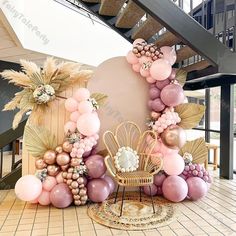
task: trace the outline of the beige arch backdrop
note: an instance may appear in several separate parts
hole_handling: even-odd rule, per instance
[[[139,74],[134,72],[131,67],[127,62],[125,57],[115,57],[105,61],[94,70],[94,74],[88,83],[88,88],[91,93],[103,93],[109,96],[105,104],[99,110],[99,115],[101,122],[100,137],[98,149],[101,150],[105,148],[102,141],[102,135],[107,130],[112,130],[121,122],[125,120],[129,120],[138,124],[143,130],[147,128],[145,124],[148,116],[147,102],[148,100],[148,83]],[[62,143],[64,136],[64,125],[69,119],[69,113],[65,110],[64,105],[65,99],[57,99],[51,103],[49,110],[43,117],[41,125],[49,130],[56,135],[58,144]],[[23,141],[22,166],[22,173],[23,175],[35,173],[35,158],[29,155]],[[61,94],[61,96],[66,97],[72,96],[74,91],[79,87],[86,87],[86,83],[84,82],[73,88],[71,88]]]

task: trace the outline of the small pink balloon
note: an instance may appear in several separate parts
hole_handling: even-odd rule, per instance
[[[150,76],[146,78],[146,81],[151,84],[155,83],[157,81]]]
[[[80,114],[79,113],[78,111],[75,111],[70,114],[70,119],[71,121],[76,123],[78,119]]]
[[[76,128],[76,123],[71,121],[68,121],[64,126],[64,132],[66,133],[70,131],[71,132],[75,132]]]
[[[138,60],[142,67],[143,62],[144,63],[151,62],[152,63],[153,62],[150,58],[145,56],[141,56]]]
[[[80,116],[77,122],[77,128],[79,132],[86,136],[91,136],[99,132],[100,126],[100,121],[98,117],[95,113],[85,113]]]
[[[62,173],[61,171],[58,175],[57,173],[56,180],[58,184],[60,183],[63,183],[64,181],[63,176],[62,178]]]
[[[166,178],[166,175],[162,173],[154,175],[154,184],[157,186],[162,186],[163,182]]]
[[[76,111],[78,107],[78,103],[74,98],[70,97],[71,98],[66,99],[65,103],[65,107],[67,111],[72,112]]]
[[[133,43],[133,46],[136,46],[137,43],[141,43],[146,41],[145,40],[141,38],[137,38],[139,39],[135,39]]]
[[[169,200],[173,202],[180,202],[186,198],[188,191],[188,187],[186,181],[180,177],[175,175],[173,176],[168,176],[164,181],[162,185],[162,189],[164,197]]]
[[[149,77],[150,73],[149,70],[146,70],[141,67],[140,70],[140,72],[141,76],[145,77]]]
[[[133,65],[134,64],[138,63],[139,62],[138,59],[132,51],[129,51],[126,56],[126,58],[128,63]]]
[[[115,188],[115,182],[114,181],[110,176],[106,175],[102,178],[108,183],[110,191],[110,195],[111,194],[114,192]]]
[[[170,75],[172,70],[172,68],[169,62],[164,59],[159,59],[155,61],[154,61],[151,66],[150,69],[150,73],[153,78],[157,80],[163,80],[167,79]]]
[[[157,194],[157,186],[154,184],[152,184],[150,185],[151,189],[151,194],[150,194],[150,190],[149,186],[144,186],[143,189],[144,193],[149,196],[152,196],[150,195],[154,196]]]
[[[177,154],[179,150],[175,149],[171,149],[166,146],[161,142],[160,148],[160,152],[165,156],[168,155],[172,155]]]
[[[153,99],[151,100],[158,98],[159,98],[160,94],[160,90],[158,88],[154,87],[152,88],[150,88],[149,91],[149,95],[150,99]]]
[[[32,201],[39,197],[42,191],[42,182],[34,175],[24,175],[26,176],[22,176],[16,183],[15,188],[15,193],[18,198],[23,201]]]
[[[170,81],[175,79],[177,70],[178,69],[172,68],[172,71],[169,77],[168,78]]]
[[[102,156],[98,155],[94,155],[89,157],[88,158],[85,163],[88,171],[88,175],[92,178],[98,178],[102,177],[105,173],[106,172],[106,168],[105,164],[104,159]]]
[[[160,81],[156,81],[156,87],[160,89],[161,90],[166,86],[170,84],[170,80],[168,79],[167,79]]]
[[[156,98],[156,99],[152,101],[151,107],[153,111],[158,112],[159,112],[165,109],[165,105],[160,98]]]
[[[141,66],[139,63],[135,63],[137,64],[133,64],[132,67],[133,71],[138,72],[139,74]]]
[[[81,101],[78,106],[79,113],[82,114],[87,113],[91,113],[93,110],[93,106],[91,102],[87,101]]]
[[[182,103],[183,103],[184,99],[184,92],[181,86],[177,84],[170,84],[166,86],[162,89],[160,96],[163,103],[168,106],[174,107]]]
[[[75,99],[79,102],[87,100],[90,98],[90,93],[88,89],[86,88],[81,88],[77,89],[74,93],[74,95],[73,95]],[[77,106],[78,108],[78,103]]]
[[[183,158],[178,154],[177,153],[175,154],[165,155],[163,159],[163,170],[169,175],[178,175],[182,173],[184,169],[185,165]]]
[[[163,53],[163,57],[162,58],[166,60],[172,65],[174,65],[174,62],[175,64],[177,58],[176,51],[175,52],[174,48],[168,46],[164,46],[160,48],[161,52]]]
[[[51,191],[53,187],[57,184],[56,178],[52,176],[47,176],[43,182],[42,187],[43,185],[43,189],[49,192]]]
[[[51,203],[50,200],[50,193],[47,191],[43,190],[38,199],[38,203],[43,206],[46,206],[50,204]]]
[[[186,180],[188,187],[188,196],[190,199],[195,201],[200,199],[204,197],[207,193],[208,190],[207,185],[205,181],[198,177],[191,177]]]

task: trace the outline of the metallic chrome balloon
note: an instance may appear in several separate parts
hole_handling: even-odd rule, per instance
[[[70,157],[68,153],[64,152],[57,154],[56,159],[57,164],[61,166],[67,165],[70,161]]]
[[[41,169],[39,170],[46,168],[47,166],[47,165],[44,161],[43,159],[39,159],[35,161],[35,165],[36,169]]]
[[[51,150],[47,150],[49,151],[46,151],[43,157],[44,162],[50,165],[54,164],[56,161],[56,155],[55,151]]]
[[[167,127],[161,135],[162,142],[168,147],[172,149],[179,149],[182,147],[183,147],[186,142],[186,134],[183,128],[180,127],[176,125],[172,125],[168,127]]]
[[[65,141],[62,145],[63,150],[66,152],[70,153],[72,150],[73,146],[70,142],[69,144],[69,141]]]
[[[55,149],[56,152],[58,153],[62,153],[63,151],[63,150],[62,146],[57,146]]]
[[[60,166],[62,170],[63,171],[67,171],[69,167],[69,164],[65,165]]]
[[[48,165],[47,167],[47,171],[48,175],[52,176],[56,176],[60,171],[60,168],[56,165]]]
[[[72,158],[70,164],[71,166],[76,167],[74,166],[79,166],[82,161],[82,158]]]

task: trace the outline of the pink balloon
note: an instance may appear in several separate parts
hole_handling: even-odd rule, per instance
[[[109,195],[110,191],[110,189],[108,183],[103,179],[94,179],[90,181],[89,182],[87,185],[87,190],[89,199],[94,202],[102,202],[106,200]]]
[[[88,171],[88,175],[92,178],[99,178],[103,175],[105,174],[106,170],[105,162],[103,157],[99,155],[95,155],[88,157],[88,158],[85,163],[87,167]]]
[[[140,70],[140,72],[141,76],[146,77],[148,77],[150,74],[149,70],[146,70],[141,67]]]
[[[133,65],[134,64],[138,63],[139,62],[138,59],[132,51],[129,51],[126,56],[126,58],[128,63]]]
[[[188,191],[188,187],[186,181],[180,177],[178,176],[168,176],[164,181],[162,185],[162,189],[164,197],[169,200],[173,202],[179,202],[185,199],[187,195]]]
[[[184,99],[184,92],[181,86],[177,84],[170,84],[166,86],[162,89],[160,96],[163,103],[168,106],[174,107],[182,103],[183,103]]]
[[[87,113],[91,113],[93,110],[93,106],[91,102],[87,101],[81,101],[78,106],[79,113],[82,114]]]
[[[47,191],[43,190],[38,199],[39,204],[43,206],[46,206],[50,204],[51,203],[50,200],[50,193]]]
[[[78,119],[80,114],[79,113],[78,111],[75,111],[71,113],[70,116],[70,120],[73,122],[77,122]]]
[[[157,195],[159,196],[163,195],[162,187],[158,186],[160,187],[157,187]]]
[[[156,87],[160,89],[161,90],[166,86],[170,84],[170,80],[168,79],[167,79],[160,81],[156,81]]]
[[[32,204],[38,204],[38,198],[35,199],[31,201],[28,201]]]
[[[152,110],[156,112],[159,112],[165,109],[165,105],[160,98],[156,98],[156,99],[152,101],[151,106]]]
[[[160,94],[160,90],[158,88],[154,87],[152,88],[150,88],[149,93],[150,99],[153,99],[151,100],[158,98],[159,98]]]
[[[154,175],[154,184],[157,186],[162,186],[163,182],[166,178],[166,175],[162,173]]]
[[[73,98],[72,97],[68,98],[65,102],[65,107],[67,111],[72,112],[76,111],[78,107],[78,102]]]
[[[132,67],[133,71],[138,72],[139,74],[141,66],[138,62],[137,64],[133,64]]]
[[[63,176],[62,178],[62,173],[61,171],[58,175],[57,173],[56,180],[58,184],[60,183],[63,183],[64,181]]]
[[[174,48],[168,46],[164,46],[160,48],[160,49],[163,54],[163,59],[167,60],[172,66],[176,61],[177,57],[176,52],[174,49]]]
[[[172,71],[169,77],[168,78],[170,81],[175,79],[177,70],[178,69],[172,68]]]
[[[64,132],[66,133],[70,131],[71,132],[75,132],[76,128],[76,123],[71,121],[68,121],[64,126]]]
[[[177,154],[173,154],[165,155],[163,159],[163,170],[169,175],[178,175],[182,173],[184,169],[185,165],[183,158],[178,154],[176,153]]]
[[[44,181],[42,185],[44,190],[48,191],[48,192],[52,190],[52,189],[57,183],[56,178],[52,176],[47,176]]]
[[[93,113],[85,113],[80,116],[77,122],[77,127],[79,132],[86,136],[91,136],[97,133],[99,133],[98,132],[100,128],[100,121],[97,115]]]
[[[173,155],[178,154],[178,151],[180,150],[175,149],[171,149],[166,146],[161,142],[160,148],[160,152],[164,155],[163,156],[169,155]]]
[[[50,195],[50,200],[53,206],[59,208],[65,208],[69,206],[73,201],[72,193],[71,192],[67,184],[63,183],[59,183],[61,184],[58,184],[51,190]]]
[[[157,81],[150,76],[146,78],[146,81],[151,84],[155,83]]]
[[[138,60],[142,67],[143,62],[144,63],[151,62],[152,64],[153,61],[149,58],[151,57],[141,56]]]
[[[159,59],[155,61],[154,61],[151,66],[150,69],[150,73],[153,78],[157,80],[163,80],[167,79],[170,75],[172,70],[172,68],[169,62],[163,59]]]
[[[190,199],[195,201],[198,200],[206,195],[208,190],[207,185],[205,181],[198,177],[191,177],[186,180],[188,187],[188,196]]]
[[[136,46],[137,43],[141,43],[146,41],[145,40],[141,38],[139,38],[135,40],[134,39],[133,46]]]
[[[90,98],[90,93],[88,89],[86,88],[81,88],[77,89],[74,93],[74,95],[73,95],[75,99],[79,102],[87,100]]]
[[[150,195],[154,196],[157,194],[157,186],[154,184],[152,184],[150,185],[151,189],[151,194],[150,194],[150,190],[149,186],[144,186],[143,189],[144,193],[149,196],[152,196]]]
[[[115,182],[114,181],[110,176],[106,175],[105,175],[103,179],[108,183],[110,191],[110,195],[111,194],[114,192],[115,188]]]
[[[36,176],[32,175],[26,175],[22,177],[16,182],[15,189],[15,193],[18,198],[23,201],[32,201],[39,197],[42,191],[42,183]]]

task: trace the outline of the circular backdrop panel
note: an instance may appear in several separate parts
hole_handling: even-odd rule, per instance
[[[119,124],[123,121],[128,120],[132,121],[138,124],[142,130],[146,130],[147,126],[145,125],[147,116],[149,112],[147,107],[148,97],[149,85],[146,81],[145,78],[141,77],[139,73],[135,73],[127,62],[125,57],[116,57],[108,60],[99,65],[95,70],[93,77],[89,81],[88,85],[88,89],[94,93],[98,92],[108,95],[108,98],[104,105],[99,109],[99,117],[101,121],[100,137],[99,150],[104,149],[104,145],[102,141],[102,136],[105,131],[110,130],[114,130],[118,124]]]

